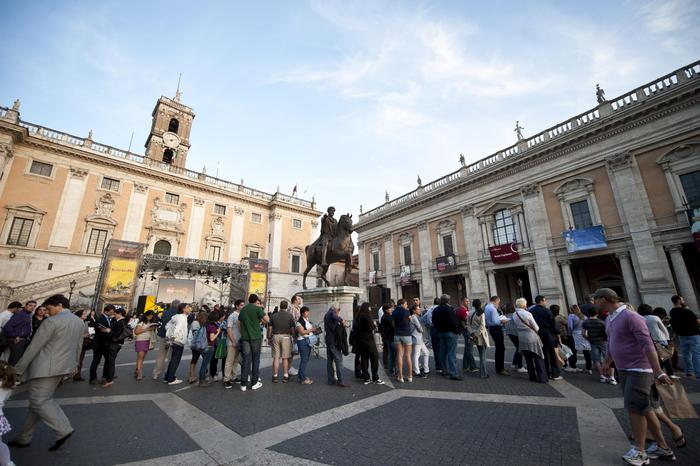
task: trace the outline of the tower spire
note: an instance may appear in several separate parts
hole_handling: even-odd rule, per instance
[[[177,86],[176,93],[174,100],[179,102],[182,93],[180,90],[181,77],[182,73],[179,73],[178,82]]]

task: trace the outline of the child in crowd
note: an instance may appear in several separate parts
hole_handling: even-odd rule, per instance
[[[11,431],[11,427],[2,410],[6,401],[9,397],[15,385],[15,373],[13,368],[6,361],[0,361],[0,436],[3,436]],[[6,444],[0,441],[0,466],[14,466],[14,464],[11,460],[9,448]]]

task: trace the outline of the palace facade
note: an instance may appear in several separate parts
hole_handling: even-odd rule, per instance
[[[462,160],[460,169],[399,197],[361,214],[358,223],[360,285],[366,298],[377,305],[388,298],[421,296],[424,303],[443,293],[451,295],[454,305],[463,297],[484,299],[497,294],[507,303],[523,295],[530,302],[538,293],[547,296],[550,302],[564,306],[583,302],[586,296],[599,287],[610,287],[634,305],[642,303],[670,308],[672,294],[683,294],[691,308],[697,312],[700,280],[700,254],[691,232],[692,223],[700,220],[700,62],[695,62],[613,99],[600,101],[596,107],[527,138],[520,137],[516,144],[469,165]]]
[[[93,293],[103,250],[111,238],[145,243],[147,253],[236,264],[247,258],[260,258],[269,260],[269,289],[273,300],[289,296],[301,288],[301,274],[305,267],[304,247],[313,241],[319,215],[314,202],[279,193],[271,194],[187,169],[186,160],[191,146],[189,137],[195,114],[193,109],[183,104],[178,93],[175,98],[160,97],[155,105],[151,130],[145,145],[145,156],[94,142],[91,130],[87,137],[78,137],[28,122],[20,118],[19,100],[10,108],[0,108],[0,308],[12,300],[40,299],[56,292],[81,296],[87,303]],[[137,294],[156,294],[159,278],[193,278],[197,280],[196,295],[227,299],[219,278],[175,273],[163,269],[141,277]]]

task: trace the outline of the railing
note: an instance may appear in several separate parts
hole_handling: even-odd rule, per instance
[[[178,175],[226,190],[269,202],[278,201],[295,205],[310,209],[315,209],[315,202],[306,200],[280,193],[270,194],[259,190],[194,171],[149,158],[139,154],[94,142],[90,139],[84,138],[61,132],[35,124],[20,120],[19,125],[27,130],[30,135],[62,144],[88,149],[105,156],[121,159],[133,163],[147,166]],[[5,117],[9,108],[0,107],[0,117]]]
[[[94,279],[96,280],[99,273],[100,266],[95,267],[88,267],[85,269],[70,273],[35,282],[29,283],[15,287],[12,291],[12,300],[19,300],[23,302],[29,299],[36,299],[46,293],[50,292],[63,286],[67,287],[70,281],[74,280],[80,283]]]
[[[425,193],[432,193],[481,173],[493,166],[520,155],[524,147],[528,150],[549,141],[568,135],[573,131],[601,120],[600,110],[605,106],[610,109],[608,114],[616,115],[649,99],[665,92],[685,82],[696,79],[700,73],[700,60],[655,80],[632,91],[622,95],[560,123],[518,143],[464,167],[460,170],[453,172],[375,208],[360,214],[360,221],[367,220],[371,217],[392,209],[397,206],[405,204]]]

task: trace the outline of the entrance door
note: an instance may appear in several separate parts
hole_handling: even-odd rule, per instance
[[[400,288],[402,288],[402,297],[406,299],[410,302],[414,298],[420,298],[420,291],[417,282],[413,282],[409,285],[404,285]]]
[[[464,281],[463,277],[459,276],[454,276],[450,277],[446,277],[442,279],[442,286],[443,294],[446,294],[450,296],[450,306],[456,307],[460,305],[462,300],[465,296],[465,290]]]

